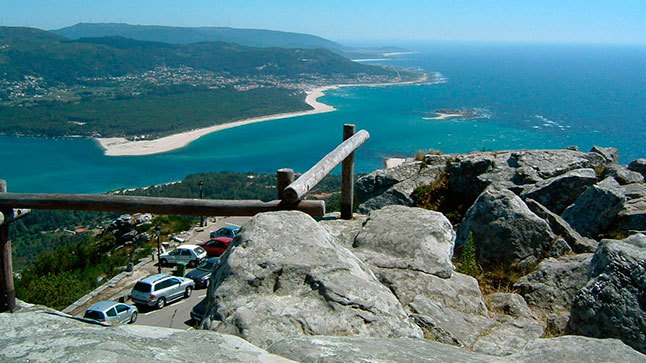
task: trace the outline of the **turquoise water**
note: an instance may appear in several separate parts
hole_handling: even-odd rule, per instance
[[[179,150],[157,155],[136,157],[106,157],[94,141],[83,139],[55,139],[0,137],[0,177],[7,180],[9,190],[15,192],[60,192],[93,193],[124,187],[144,186],[178,180],[190,173],[224,170],[270,172],[282,167],[305,171],[339,143],[344,123],[354,123],[370,132],[372,138],[356,153],[356,171],[366,172],[382,167],[383,157],[413,154],[416,150],[433,148],[448,152],[461,152],[518,148],[561,148],[574,144],[586,151],[594,145],[613,146],[620,148],[622,163],[646,155],[646,93],[642,91],[646,80],[646,47],[527,45],[412,45],[419,52],[386,63],[440,72],[446,79],[446,83],[408,86],[343,88],[331,91],[319,100],[337,107],[336,112],[248,125],[208,135]],[[486,117],[461,120],[425,120],[428,113],[441,108],[476,108]]]

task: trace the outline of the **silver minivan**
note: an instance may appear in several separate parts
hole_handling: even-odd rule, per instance
[[[184,297],[190,297],[195,286],[194,280],[182,277],[172,276],[165,274],[156,274],[145,278],[137,282],[131,291],[131,300],[137,304],[151,306],[155,306],[159,309],[163,308],[166,304]]]
[[[134,323],[137,319],[138,311],[136,307],[131,305],[110,301],[101,301],[94,304],[85,311],[84,318],[89,319],[108,324],[129,323]]]

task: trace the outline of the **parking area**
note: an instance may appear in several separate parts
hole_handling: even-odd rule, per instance
[[[139,314],[135,325],[144,325],[175,328],[180,329],[190,329],[194,323],[189,316],[192,308],[206,296],[207,288],[194,289],[191,296],[168,304],[162,309],[143,307],[139,306]],[[117,300],[121,297],[126,297],[136,282],[150,275],[158,273],[159,267],[156,260],[145,264],[114,285],[107,288],[84,304],[72,311],[70,315],[82,316],[88,307],[101,300]],[[182,243],[191,244],[209,240],[210,232],[229,225],[242,225],[248,221],[249,217],[225,217],[214,220],[209,218],[205,227],[195,228],[189,232],[181,235]],[[172,274],[176,266],[162,266],[162,273]],[[133,304],[131,300],[126,300],[126,304]],[[187,269],[187,273],[193,269]]]

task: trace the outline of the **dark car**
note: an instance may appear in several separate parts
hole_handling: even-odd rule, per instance
[[[219,259],[218,257],[213,257],[204,261],[195,269],[189,272],[185,277],[192,279],[195,283],[196,288],[203,287],[208,287],[210,280],[211,275],[214,270]]]
[[[217,257],[223,254],[228,248],[229,244],[232,240],[232,238],[222,237],[217,237],[208,241],[199,243],[197,244],[201,247],[207,252],[207,256],[212,257]]]
[[[210,234],[210,238],[213,239],[219,237],[223,237],[234,238],[239,231],[241,227],[236,225],[231,225],[220,228],[216,231],[212,231]]]

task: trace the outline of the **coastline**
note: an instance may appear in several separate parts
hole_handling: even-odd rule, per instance
[[[343,84],[318,87],[306,92],[306,97],[305,102],[313,108],[312,110],[277,114],[262,116],[216,125],[175,134],[152,140],[143,140],[131,141],[125,138],[118,137],[110,138],[95,138],[101,148],[103,149],[106,156],[141,156],[162,153],[182,148],[201,137],[218,131],[250,124],[286,118],[305,116],[335,111],[334,107],[320,102],[316,99],[323,96],[324,92],[343,87],[375,87],[416,84],[426,82],[429,76],[425,74],[419,80],[395,83],[355,84]]]

